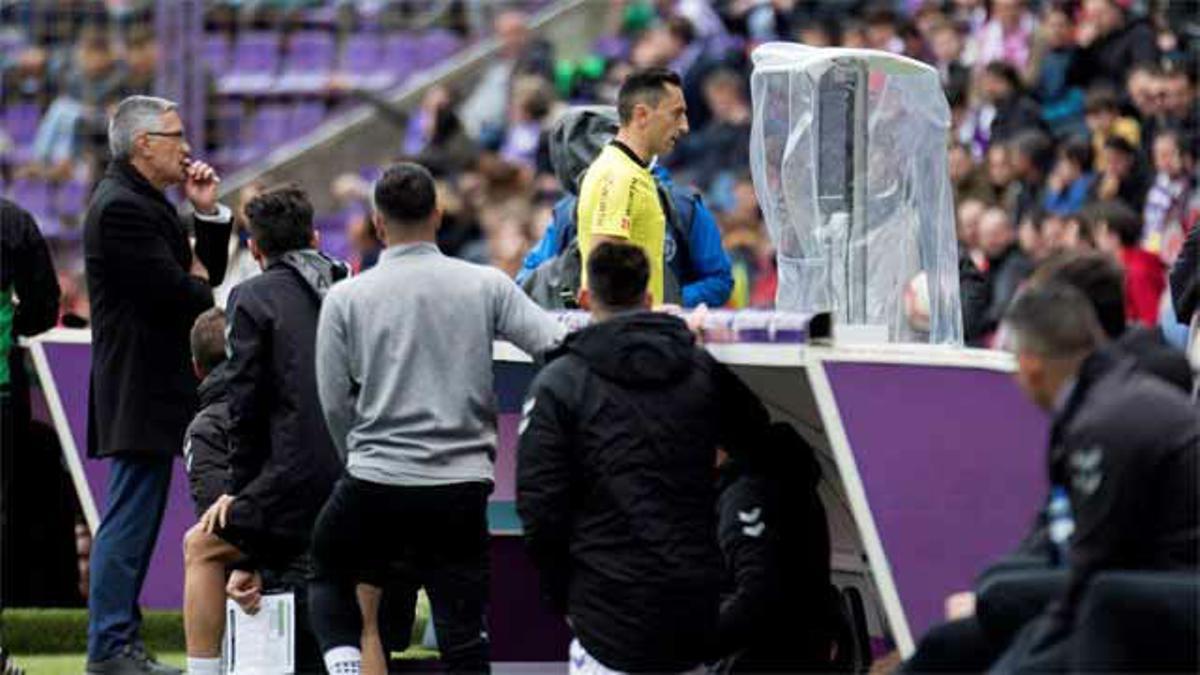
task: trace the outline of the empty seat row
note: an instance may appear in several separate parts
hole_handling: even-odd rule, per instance
[[[316,102],[304,102],[296,104],[262,104],[250,115],[245,114],[241,103],[231,102],[218,107],[216,128],[219,149],[213,159],[220,168],[227,170],[244,165],[313,130],[323,122],[326,116],[325,104]]]
[[[325,31],[305,31],[294,33],[286,40],[277,32],[249,32],[242,34],[232,46],[224,35],[214,34],[206,36],[203,51],[204,60],[218,76],[218,89],[224,94],[238,96],[275,93],[311,93],[321,91],[335,75],[355,86],[377,89],[399,84],[410,74],[432,66],[456,52],[462,45],[461,37],[450,31],[436,30],[418,34],[396,34],[356,33],[348,36],[339,49],[333,34]]]
[[[30,212],[45,237],[56,239],[78,239],[81,234],[81,224],[87,205],[90,189],[87,183],[80,181],[51,182],[40,179],[21,178],[4,185],[0,193]]]

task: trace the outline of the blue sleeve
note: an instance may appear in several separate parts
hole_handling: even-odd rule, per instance
[[[697,198],[695,204],[689,242],[689,253],[694,281],[685,285],[682,290],[684,307],[693,307],[704,304],[714,308],[722,306],[727,302],[733,287],[733,280],[730,261],[722,246],[721,237],[715,218],[703,201]]]
[[[554,257],[558,251],[558,230],[556,222],[553,216],[542,238],[527,254],[523,262],[522,267],[514,281],[519,285],[523,284],[526,278],[538,267],[544,262]]]

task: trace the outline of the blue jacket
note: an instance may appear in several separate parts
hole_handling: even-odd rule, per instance
[[[723,306],[727,302],[733,286],[731,263],[721,244],[721,236],[714,216],[696,193],[675,186],[665,168],[656,165],[652,171],[659,182],[672,196],[676,210],[684,223],[683,230],[688,233],[687,256],[677,255],[678,248],[674,245],[672,228],[668,225],[665,249],[668,263],[681,284],[684,307],[693,307],[703,304],[713,307]],[[577,198],[573,195],[566,195],[555,204],[552,219],[542,239],[528,253],[515,280],[520,284],[542,263],[558,255],[575,235],[573,214]]]

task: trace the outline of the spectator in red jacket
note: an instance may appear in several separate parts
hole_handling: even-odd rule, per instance
[[[1142,223],[1138,214],[1120,201],[1104,201],[1091,206],[1089,213],[1098,247],[1116,257],[1125,269],[1126,316],[1129,321],[1151,326],[1156,325],[1160,302],[1166,286],[1165,267],[1160,257],[1140,247]]]

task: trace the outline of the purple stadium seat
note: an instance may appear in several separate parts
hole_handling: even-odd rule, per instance
[[[346,224],[347,216],[341,212],[317,215],[314,219],[314,229],[318,230],[321,234],[322,239],[326,238],[328,232],[343,232]]]
[[[321,230],[320,249],[327,254],[335,258],[342,260],[349,260],[353,252],[348,239],[344,231],[334,230]]]
[[[462,45],[462,39],[452,31],[434,29],[421,36],[417,53],[417,67],[423,69],[435,66],[458,51]]]
[[[218,148],[212,159],[223,171],[230,171],[240,166],[243,160],[242,156],[247,125],[242,103],[235,101],[227,101],[220,104],[216,112],[216,130],[218,137]]]
[[[273,83],[279,66],[279,33],[269,32],[247,32],[238,39],[229,72],[220,78],[218,88],[223,94],[242,95],[269,91]]]
[[[22,178],[16,180],[9,184],[7,192],[8,198],[31,213],[44,235],[48,236],[53,232],[57,232],[57,220],[52,217],[51,191],[50,186],[47,182],[37,179]]]
[[[62,217],[74,220],[80,220],[82,215],[86,210],[89,197],[89,186],[88,182],[71,180],[59,185],[53,196],[54,212]]]
[[[397,33],[388,36],[385,40],[383,50],[383,58],[376,64],[371,76],[372,88],[382,88],[403,82],[409,75],[415,71],[420,56],[421,44],[419,38],[411,34]]]
[[[333,36],[330,32],[316,31],[307,31],[294,34],[291,38],[283,73],[275,85],[275,90],[279,92],[300,93],[312,93],[324,88],[334,67],[336,58],[336,44]]]
[[[382,40],[376,35],[368,33],[356,33],[348,37],[345,42],[339,68],[339,75],[354,87],[375,88],[381,88],[378,82],[371,82],[370,78],[381,65],[383,54]],[[383,86],[387,86],[391,82],[382,82]]]
[[[323,103],[317,102],[305,102],[296,105],[292,112],[290,125],[293,137],[307,134],[322,123],[325,117],[325,108]]]
[[[250,137],[246,139],[247,145],[261,153],[268,153],[291,140],[290,118],[292,114],[291,106],[279,104],[261,105],[255,115]]]
[[[40,107],[35,103],[8,105],[4,120],[4,128],[16,147],[25,147],[31,145],[34,139],[41,116]]]
[[[207,33],[204,38],[202,60],[214,73],[223,74],[228,66],[230,55],[230,43],[225,35],[216,33]]]
[[[13,32],[0,32],[0,60],[5,60],[9,57],[15,56],[23,50],[26,46],[25,38],[22,34]]]

